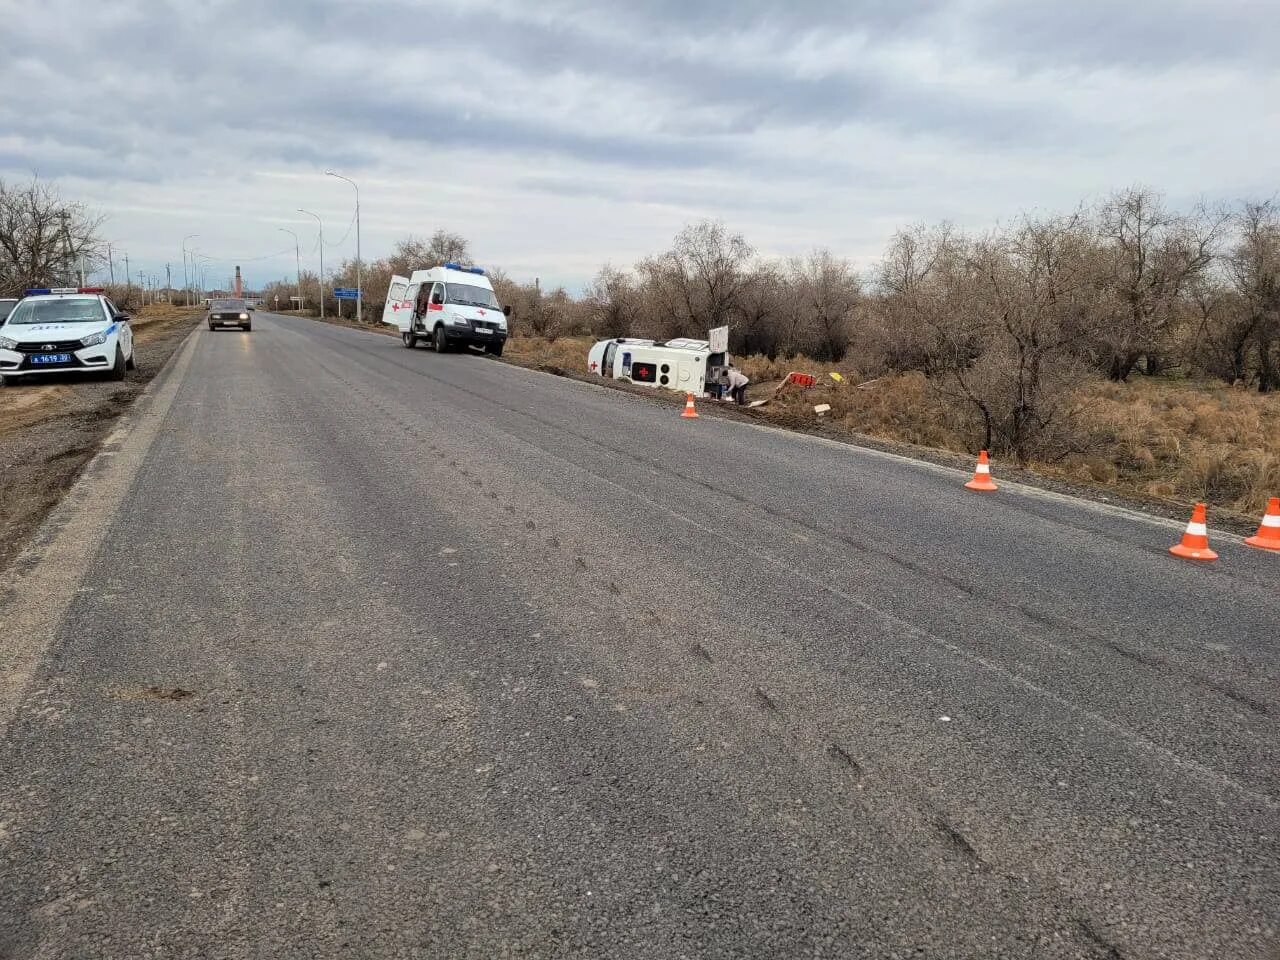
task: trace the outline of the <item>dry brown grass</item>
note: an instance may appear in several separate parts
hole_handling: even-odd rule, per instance
[[[588,373],[587,354],[590,346],[597,341],[591,338],[579,337],[562,337],[551,341],[541,337],[515,335],[509,339],[504,349],[504,357],[521,364],[537,368],[556,367],[571,372]]]
[[[1133,487],[1150,496],[1188,500],[1201,499],[1246,514],[1260,514],[1270,495],[1280,495],[1280,397],[1211,383],[1138,379],[1125,385],[1106,382],[1089,383],[1080,388],[1082,433],[1095,440],[1090,451],[1071,457],[1061,467],[1076,476],[1099,482]]]

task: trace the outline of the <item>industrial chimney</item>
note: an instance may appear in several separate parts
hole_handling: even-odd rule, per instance
[[[235,299],[241,299],[243,291],[242,286],[241,268],[237,265],[235,269],[234,293]]]

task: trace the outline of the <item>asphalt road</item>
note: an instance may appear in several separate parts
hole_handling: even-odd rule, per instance
[[[1166,523],[1033,490],[969,494],[954,471],[712,417],[685,422],[672,407],[466,355],[439,356],[367,333],[259,313],[253,334],[197,332],[12,571],[0,602],[0,957],[646,957],[1262,958],[1280,949],[1280,559],[1218,537],[1219,564],[1197,566],[1166,555],[1179,533]]]

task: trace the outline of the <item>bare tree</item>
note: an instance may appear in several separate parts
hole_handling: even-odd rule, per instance
[[[806,258],[791,260],[790,267],[793,308],[801,317],[803,341],[797,339],[792,348],[803,346],[816,359],[826,361],[840,361],[848,350],[854,311],[861,299],[861,285],[849,262],[824,249],[817,249]]]
[[[1146,358],[1148,374],[1158,372],[1172,345],[1172,334],[1181,314],[1182,298],[1189,285],[1212,263],[1226,217],[1199,208],[1190,215],[1181,215],[1167,210],[1160,195],[1146,188],[1134,187],[1116,193],[1099,207],[1097,218],[1100,298],[1097,330],[1100,362],[1111,380],[1125,381],[1140,359]]]
[[[645,282],[654,314],[648,319],[664,336],[704,336],[708,330],[729,323],[748,277],[747,266],[754,252],[741,234],[730,234],[722,222],[706,220],[686,226],[677,236],[672,249],[658,257],[644,260],[636,267]]]
[[[1280,210],[1273,201],[1247,203],[1237,216],[1238,240],[1228,259],[1229,271],[1241,308],[1233,330],[1232,344],[1237,371],[1244,380],[1244,354],[1251,340],[1256,353],[1259,391],[1268,393],[1280,386]]]
[[[425,250],[427,266],[434,266],[452,262],[469,267],[473,262],[468,241],[461,235],[438,228],[433,234]]]
[[[64,201],[55,187],[34,177],[29,183],[11,186],[0,179],[0,295],[15,295],[28,287],[49,284],[61,286],[75,285],[82,260],[88,273],[99,260],[99,232],[103,219],[79,203]]]
[[[968,264],[970,241],[945,222],[935,227],[918,226],[896,234],[876,275],[877,307],[875,315],[880,327],[873,335],[879,342],[884,366],[897,370],[919,369],[932,376],[950,367],[969,363],[979,352],[976,333],[971,326],[972,317],[959,307],[967,295]]]
[[[789,318],[797,314],[792,308],[788,280],[781,265],[770,260],[756,264],[747,274],[737,297],[734,311],[731,347],[735,352],[743,354],[762,353],[774,359],[783,349],[787,338],[784,328]]]
[[[606,263],[585,290],[584,302],[592,331],[595,335],[605,337],[620,337],[630,335],[635,325],[639,307],[636,285],[633,276]]]

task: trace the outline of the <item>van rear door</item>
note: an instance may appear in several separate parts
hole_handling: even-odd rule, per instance
[[[382,321],[388,324],[397,326],[402,332],[408,331],[413,311],[413,305],[412,300],[405,300],[409,284],[409,279],[398,275],[392,277],[384,306]]]

